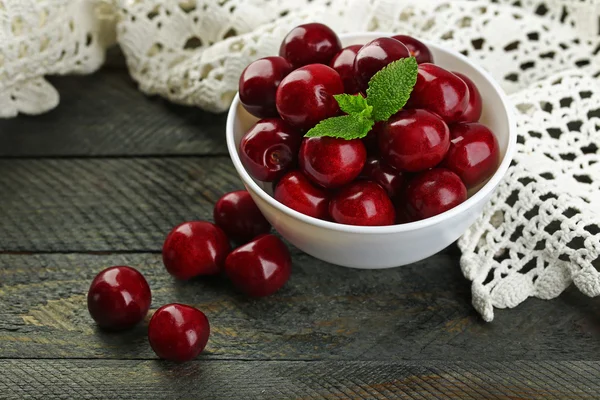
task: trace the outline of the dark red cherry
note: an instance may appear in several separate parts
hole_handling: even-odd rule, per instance
[[[340,187],[352,181],[359,175],[363,168],[366,158],[366,150],[364,145],[360,139],[348,140],[339,138],[325,137],[304,138],[300,148],[299,157],[299,162],[301,170],[310,180],[319,185],[326,188],[333,188]]]
[[[367,151],[368,156],[375,157],[379,156],[380,152],[378,142],[379,133],[384,126],[386,122],[380,121],[374,124],[372,129],[368,133],[362,140],[364,144]]]
[[[291,274],[291,256],[285,244],[276,236],[270,234],[263,235],[231,252],[225,262],[225,269],[233,284],[241,291],[249,296],[260,297],[271,295],[284,286]]]
[[[211,275],[219,273],[223,265],[225,258],[231,249],[227,236],[220,228],[209,222],[201,221],[192,221],[182,223],[173,229],[167,236],[162,249],[163,262],[168,272],[176,278],[184,280],[201,275]]]
[[[352,45],[343,49],[338,53],[334,57],[330,63],[330,67],[337,71],[344,84],[345,93],[353,94],[359,92],[360,88],[355,78],[354,67],[354,63],[357,53],[362,47],[362,45]]]
[[[174,303],[165,305],[160,308],[153,314],[148,327],[148,338],[152,349],[160,358],[171,361],[178,362],[183,362],[195,359],[204,349],[208,341],[210,334],[210,327],[209,322],[204,313],[193,307],[182,304]]]
[[[288,123],[280,119],[264,119],[259,121],[248,130],[242,138],[240,145],[240,159],[249,173],[256,179],[267,182],[276,180],[296,164],[298,151],[302,140],[302,134]]]
[[[282,81],[277,91],[276,98],[277,109],[282,118],[297,128],[306,130],[311,128],[324,119],[336,116],[339,111],[339,106],[333,95],[343,93],[344,87],[341,79],[338,73],[330,67],[320,64],[311,64],[293,71]]]
[[[279,55],[285,58],[296,68],[311,64],[329,64],[330,60],[341,50],[341,44],[340,40],[334,31],[326,25],[318,23],[310,23],[295,27],[284,38],[280,48]]]
[[[408,48],[410,55],[415,57],[417,63],[433,63],[433,57],[430,50],[425,44],[413,37],[405,35],[397,35],[391,37],[397,40],[404,44]]]
[[[499,162],[499,147],[498,142],[495,136],[488,128],[481,124],[477,123],[459,123],[451,126],[450,130],[451,138],[450,147],[443,163],[443,166],[451,170],[459,176],[467,188],[471,188],[481,183],[494,174]]]
[[[454,173],[447,169],[441,168],[436,168],[424,172],[411,179],[407,187],[405,195],[406,203],[406,211],[410,220],[415,221],[431,217],[444,212],[464,202],[467,198],[467,189],[459,177]]]
[[[391,198],[398,196],[403,187],[404,181],[404,174],[385,164],[379,158],[368,158],[360,175],[360,177],[373,181],[383,187]]]
[[[239,94],[241,103],[246,110],[253,115],[259,118],[276,117],[277,115],[276,102],[276,91],[282,79],[294,70],[290,63],[283,57],[268,57],[257,60],[248,65],[241,74],[239,81]]]
[[[459,118],[461,122],[476,122],[480,119],[482,112],[482,98],[480,93],[477,87],[472,80],[465,75],[457,72],[452,72],[457,76],[464,81],[468,88],[469,94],[469,102],[462,116]]]
[[[358,181],[352,183],[338,191],[332,198],[329,205],[329,211],[332,218],[335,222],[348,225],[371,226],[393,225],[395,221],[395,211],[394,206],[385,190],[379,184],[369,181]]]
[[[407,105],[408,108],[422,108],[433,112],[438,115],[447,123],[451,123],[459,121],[467,108],[469,101],[469,90],[465,82],[457,76],[450,72],[434,64],[425,63],[419,65],[418,70],[417,81],[414,87]]]
[[[268,233],[272,227],[263,215],[257,206],[249,193],[245,190],[241,190],[228,193],[222,196],[215,205],[213,215],[216,225],[223,229],[229,238],[240,241],[248,241],[262,234]]]
[[[321,188],[315,186],[299,171],[291,171],[281,178],[275,187],[274,192],[274,198],[281,203],[299,212],[312,217],[325,220],[329,220],[328,207],[329,198],[327,192]]]
[[[368,82],[374,74],[393,61],[410,56],[409,49],[398,40],[386,37],[382,37],[374,40],[366,44],[357,52],[354,65],[354,72],[361,91],[365,91],[368,87]]]
[[[403,171],[416,172],[432,168],[442,161],[448,149],[450,137],[448,126],[437,115],[425,110],[418,109],[414,110],[401,110],[389,119],[378,134],[380,154],[385,162],[396,169]]]
[[[92,282],[87,295],[87,303],[89,312],[92,317],[101,328],[111,330],[122,330],[132,327],[144,319],[151,304],[151,293],[149,285],[142,274],[135,269],[127,266],[114,266],[101,271]]]

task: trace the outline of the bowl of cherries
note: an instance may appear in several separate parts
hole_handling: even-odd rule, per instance
[[[477,219],[509,167],[516,142],[516,133],[510,105],[502,89],[485,71],[457,52],[409,36],[375,32],[338,35],[325,24],[313,23],[293,28],[283,40],[278,55],[256,60],[246,67],[240,77],[239,88],[228,115],[226,135],[231,159],[246,188],[265,217],[282,236],[304,252],[331,263],[349,267],[371,269],[401,266],[429,257],[451,244]]]

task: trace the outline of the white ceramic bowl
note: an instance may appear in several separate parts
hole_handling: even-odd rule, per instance
[[[239,102],[239,96],[235,97],[228,115],[226,130],[227,144],[232,161],[245,186],[266,218],[283,237],[300,249],[313,256],[331,263],[354,268],[371,269],[387,268],[405,265],[424,259],[440,251],[455,241],[476,220],[509,167],[516,142],[516,129],[510,106],[504,92],[489,74],[462,55],[432,43],[425,42],[433,53],[435,63],[449,70],[463,73],[471,78],[480,90],[483,100],[483,111],[481,122],[490,128],[498,138],[501,156],[501,162],[495,174],[477,190],[471,191],[468,199],[457,207],[431,218],[406,224],[376,227],[349,226],[321,220],[304,215],[276,201],[271,195],[271,184],[254,180],[245,169],[240,160],[238,150],[242,136],[257,119],[245,111]],[[387,33],[371,32],[340,35],[343,45],[362,44],[379,37],[392,35]]]

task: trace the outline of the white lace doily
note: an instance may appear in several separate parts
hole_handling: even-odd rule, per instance
[[[211,111],[225,111],[237,89],[238,76],[247,64],[258,57],[276,54],[282,37],[294,26],[307,21],[323,21],[339,32],[374,30],[404,33],[439,42],[460,51],[482,65],[511,93],[518,117],[519,144],[515,162],[482,217],[460,239],[463,272],[473,283],[473,305],[488,322],[493,319],[493,308],[514,307],[530,296],[548,299],[558,296],[571,282],[590,297],[600,294],[600,277],[593,263],[599,263],[600,241],[600,82],[600,2],[596,0],[495,0],[489,1],[323,0],[0,0],[0,117],[40,113],[57,105],[59,95],[42,77],[49,74],[88,73],[102,65],[104,49],[116,37],[126,57],[129,70],[143,92],[163,96],[174,102],[198,106]]]

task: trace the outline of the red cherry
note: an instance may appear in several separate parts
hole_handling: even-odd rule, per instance
[[[469,102],[463,114],[460,118],[460,122],[476,122],[480,119],[482,112],[482,98],[480,93],[477,87],[472,80],[463,74],[456,72],[452,72],[457,76],[464,81],[468,88],[469,94]]]
[[[380,152],[384,161],[391,166],[399,170],[413,172],[422,171],[433,167],[442,161],[449,147],[449,129],[442,119],[429,111],[419,109],[415,110],[402,110],[390,118],[378,134]]]
[[[498,142],[495,136],[488,128],[481,124],[477,123],[459,123],[451,126],[450,130],[451,138],[450,147],[443,163],[443,166],[451,170],[459,176],[468,189],[481,183],[494,174],[499,162],[499,147]]]
[[[285,244],[276,236],[269,234],[263,235],[231,252],[225,262],[225,269],[229,277],[237,288],[249,296],[260,297],[271,295],[280,289],[287,281],[291,273],[291,256]]]
[[[397,40],[404,44],[408,49],[411,56],[414,56],[418,64],[425,63],[433,63],[433,57],[429,48],[425,44],[413,37],[405,35],[397,35],[391,37]]]
[[[419,220],[431,217],[444,212],[464,202],[467,198],[467,190],[465,186],[458,176],[449,170],[442,168],[437,168],[424,172],[418,175],[409,182],[406,191],[406,212],[411,220]]]
[[[328,64],[335,54],[339,52],[341,48],[341,44],[340,40],[334,31],[326,25],[318,23],[310,23],[295,27],[287,34],[282,43],[280,48],[279,55],[285,58],[296,68],[311,64]]]
[[[360,139],[348,140],[339,138],[325,137],[313,137],[304,139],[300,148],[299,158],[299,162],[302,172],[315,183],[326,188],[333,188],[342,186],[352,181],[360,174],[366,160],[366,150],[363,143]]]
[[[360,88],[355,78],[354,69],[354,63],[357,53],[362,47],[362,45],[352,45],[343,49],[335,55],[329,65],[339,74],[343,82],[345,93],[356,93],[360,91]]]
[[[275,102],[276,98],[276,91],[282,79],[290,73],[294,69],[291,65],[285,58],[279,57],[267,57],[255,61],[248,65],[241,74],[239,81],[239,94],[241,103],[246,110],[253,115],[259,118],[276,117],[277,111]]]
[[[410,108],[422,108],[433,112],[440,116],[447,123],[457,122],[465,112],[469,103],[469,90],[466,84],[459,77],[448,71],[434,64],[425,63],[418,66],[418,70],[417,81],[414,87],[407,105]]]
[[[270,232],[271,226],[265,218],[257,206],[249,193],[245,190],[241,190],[228,193],[222,196],[215,205],[213,215],[216,225],[223,229],[229,238],[241,241],[248,241],[259,235]]]
[[[340,94],[344,91],[343,83],[338,73],[330,67],[320,64],[311,64],[293,71],[282,81],[277,91],[276,98],[277,109],[283,119],[299,129],[310,129],[323,119],[329,118],[337,115],[339,111],[339,106],[333,95]]]
[[[92,282],[87,297],[88,310],[91,316],[101,328],[112,330],[122,330],[132,327],[144,319],[149,309],[151,302],[151,293],[149,285],[141,273],[135,269],[127,266],[114,266],[101,271]]]
[[[240,145],[240,159],[249,173],[256,179],[263,181],[273,181],[282,176],[285,172],[296,164],[298,151],[302,140],[302,135],[288,123],[280,119],[261,119],[247,131],[242,138]]]
[[[292,171],[283,176],[274,188],[274,198],[281,203],[299,212],[312,217],[327,220],[329,219],[328,208],[329,199],[326,191],[313,185],[300,171]]]
[[[409,50],[398,40],[387,37],[383,37],[374,40],[366,44],[357,52],[354,65],[354,71],[360,90],[365,91],[368,87],[368,82],[374,74],[393,61],[403,58],[410,57]]]
[[[203,221],[191,221],[182,223],[173,229],[167,236],[162,249],[163,261],[168,272],[176,278],[184,280],[201,275],[210,275],[219,273],[225,259],[231,248],[225,233],[218,227],[211,223]]]
[[[379,158],[369,158],[366,162],[360,176],[376,183],[383,187],[391,198],[398,196],[403,187],[405,178],[403,173],[385,164]]]
[[[191,306],[175,303],[165,305],[158,309],[151,318],[148,328],[148,338],[152,349],[159,357],[170,361],[181,362],[189,361],[195,359],[204,349],[208,341],[210,333],[210,327],[208,319],[203,312]]]
[[[371,226],[393,225],[395,221],[395,214],[394,205],[383,188],[374,182],[366,181],[357,181],[343,188],[332,197],[329,206],[329,210],[332,217],[335,222],[348,225]]]
[[[377,157],[380,154],[378,142],[379,133],[383,128],[386,122],[379,121],[374,124],[372,129],[368,133],[362,140],[365,147],[369,156]]]

